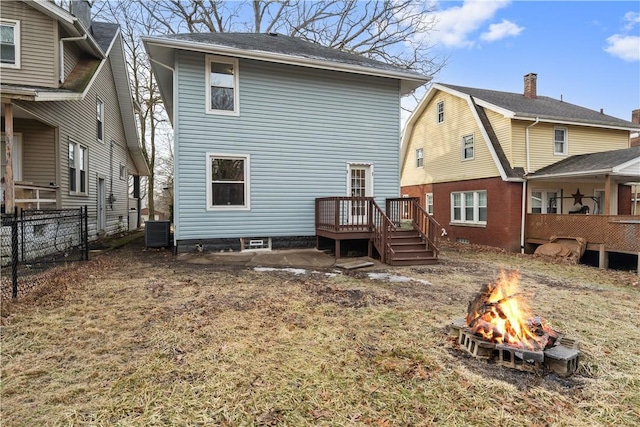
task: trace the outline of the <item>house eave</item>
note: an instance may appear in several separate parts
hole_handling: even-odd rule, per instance
[[[539,116],[536,117],[532,116],[527,116],[519,115],[516,112],[512,119],[527,121],[536,121],[537,118],[539,122],[566,125],[578,126],[582,126],[607,129],[620,130],[632,132],[638,130],[638,128],[603,124],[590,122],[585,122],[568,120],[557,118],[546,118]]]
[[[414,90],[430,81],[430,77],[420,77],[413,73],[405,73],[398,71],[377,69],[370,67],[332,62],[326,60],[293,56],[280,53],[240,49],[232,47],[190,41],[172,40],[156,37],[147,36],[142,38],[144,44],[151,44],[168,49],[177,49],[229,56],[246,59],[258,60],[276,63],[326,70],[391,78],[400,80],[400,90],[403,95],[409,94]]]

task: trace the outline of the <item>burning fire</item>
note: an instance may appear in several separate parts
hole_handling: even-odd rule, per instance
[[[502,270],[499,278],[495,283],[485,285],[482,289],[469,304],[466,320],[467,325],[473,333],[491,342],[507,344],[511,346],[531,350],[543,350],[554,343],[558,335],[543,318],[532,316],[531,311],[525,298],[519,291],[519,272],[513,272],[509,274]]]

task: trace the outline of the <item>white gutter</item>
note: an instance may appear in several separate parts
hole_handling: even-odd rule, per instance
[[[78,41],[87,39],[87,34],[77,37],[73,37],[61,38],[59,40],[60,63],[59,72],[59,81],[60,83],[64,82],[65,77],[64,74],[64,46],[63,42],[72,41]]]
[[[567,125],[584,126],[589,127],[609,129],[630,131],[630,132],[639,130],[638,128],[632,127],[626,127],[614,125],[600,124],[596,123],[584,122],[573,121],[558,119],[553,119],[551,118],[547,119],[536,117],[527,117],[515,115],[511,118],[518,120],[529,121],[538,121],[544,123],[549,123]]]
[[[528,174],[529,173],[531,169],[530,164],[530,145],[529,128],[534,126],[538,124],[539,123],[539,119],[537,116],[535,122],[525,128],[525,136],[526,158],[526,171],[524,171]]]

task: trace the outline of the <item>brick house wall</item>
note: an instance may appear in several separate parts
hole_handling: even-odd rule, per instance
[[[447,234],[444,238],[454,242],[463,239],[473,244],[501,247],[511,252],[520,252],[521,209],[522,199],[522,183],[514,182],[506,182],[499,178],[487,178],[487,179],[408,186],[401,187],[401,194],[420,198],[421,205],[425,207],[425,193],[433,193],[434,203],[434,218],[447,230]],[[487,190],[487,226],[478,226],[450,224],[451,214],[451,193],[461,191],[482,191]]]

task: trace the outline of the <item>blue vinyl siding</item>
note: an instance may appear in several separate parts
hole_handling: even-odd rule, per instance
[[[400,105],[399,81],[392,79],[350,74],[249,60],[239,60],[240,116],[218,116],[205,113],[205,55],[181,51],[177,56],[176,73],[177,90],[175,148],[177,166],[176,193],[176,240],[260,236],[314,236],[315,197],[344,196],[347,190],[347,162],[373,163],[373,187],[378,203],[383,207],[385,198],[399,196]],[[250,155],[250,211],[207,211],[206,206],[206,152]]]

